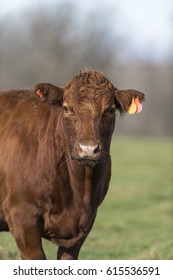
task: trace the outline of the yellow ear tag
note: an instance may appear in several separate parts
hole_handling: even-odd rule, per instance
[[[132,101],[128,109],[128,113],[131,114],[132,114],[136,113],[137,109],[137,107],[135,103],[135,99],[133,98],[132,97]]]
[[[142,111],[142,104],[140,102],[138,97],[134,98],[132,98],[132,101],[128,109],[128,113],[130,114],[139,113]]]

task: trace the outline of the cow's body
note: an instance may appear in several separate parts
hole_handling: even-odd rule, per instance
[[[1,91],[0,96],[0,231],[10,230],[14,236],[23,259],[44,259],[45,255],[42,248],[41,237],[47,238],[59,246],[58,259],[76,259],[81,246],[92,227],[99,206],[107,192],[111,174],[111,162],[109,153],[111,137],[113,132],[115,117],[111,111],[107,113],[100,104],[114,102],[111,93],[107,92],[108,98],[100,95],[94,100],[96,94],[89,88],[96,82],[92,81],[85,92],[77,79],[81,93],[73,99],[69,91],[73,89],[73,79],[66,88],[60,89],[48,84],[41,84],[33,90],[23,90]],[[76,102],[73,107],[66,108],[72,100]],[[108,114],[102,119],[100,124],[100,118],[104,114]],[[88,102],[87,108],[81,107]],[[138,93],[142,100],[144,95]],[[99,93],[99,83],[96,88]],[[107,134],[105,140],[103,134]]]

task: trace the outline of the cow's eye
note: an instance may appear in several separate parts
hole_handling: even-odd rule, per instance
[[[107,108],[107,110],[103,113],[102,117],[105,118],[110,117],[108,116],[113,115],[114,117],[116,109],[115,106],[111,106],[113,107]]]
[[[70,112],[69,111],[68,107],[64,105],[63,108],[64,112],[66,113]]]
[[[62,108],[63,108],[64,114],[66,114],[66,116],[74,116],[75,114],[75,113],[72,107],[65,104],[64,104]]]
[[[116,107],[112,107],[109,109],[109,113],[114,114],[116,109],[114,108]]]

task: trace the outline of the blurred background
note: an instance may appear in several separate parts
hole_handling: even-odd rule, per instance
[[[0,0],[0,88],[32,88],[34,84],[41,82],[49,82],[62,87],[71,78],[87,68],[93,68],[105,73],[115,86],[122,88],[130,88],[137,89],[146,94],[146,100],[141,114],[127,115],[123,118],[117,116],[116,135],[112,142],[111,152],[113,164],[110,189],[104,202],[99,209],[99,213],[93,228],[83,247],[80,255],[80,259],[173,259],[173,241],[172,237],[173,227],[173,151],[172,139],[173,133],[173,0],[89,0],[85,1],[77,0]],[[0,233],[0,259],[16,259],[20,258],[19,254],[12,236],[7,233]],[[55,259],[56,253],[56,247],[45,241],[44,245],[49,259]]]
[[[143,113],[137,116],[126,116],[124,120],[117,121],[117,135],[127,134],[134,135],[167,137],[173,135],[173,116],[172,112],[173,102],[173,0],[167,0],[108,0],[104,1],[96,0],[81,1],[77,0],[37,0],[33,1],[25,0],[0,0],[0,88],[32,88],[35,83],[48,82],[61,86],[85,68],[93,68],[104,72],[111,81],[119,88],[132,88],[140,90],[146,94],[146,100]]]

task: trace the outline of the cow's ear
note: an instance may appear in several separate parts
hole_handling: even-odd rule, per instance
[[[44,102],[48,102],[50,105],[54,105],[58,103],[61,104],[63,99],[63,89],[56,86],[52,84],[48,83],[41,83],[34,86],[34,91],[37,96]]]
[[[116,107],[120,112],[122,114],[127,112],[130,114],[136,113],[140,113],[142,110],[142,103],[145,99],[145,95],[142,93],[138,91],[132,89],[124,90],[115,89],[115,99]]]

